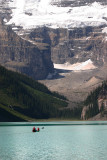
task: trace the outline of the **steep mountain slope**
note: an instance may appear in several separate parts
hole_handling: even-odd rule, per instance
[[[107,81],[103,82],[101,86],[97,87],[94,91],[89,94],[87,98],[84,102],[84,105],[81,116],[82,119],[87,119],[91,118],[91,120],[107,120]]]
[[[22,75],[21,74],[6,70],[5,68],[0,66],[0,121],[24,121],[36,119],[43,119],[52,118],[61,117],[61,114],[59,109],[62,108],[67,107],[67,102],[66,102],[64,97],[56,93],[53,93],[49,91],[47,87],[46,87],[42,84],[38,83],[38,82],[33,80],[26,76]]]
[[[3,10],[3,6],[1,6],[0,17],[0,64],[10,69],[18,71],[26,74],[35,79],[43,79],[47,77],[49,73],[52,73],[53,71],[53,65],[51,59],[50,49],[48,46],[40,50],[39,48],[30,42],[27,41],[18,36],[11,28],[11,26],[4,26],[3,18],[6,16],[9,18],[10,14],[9,15],[7,14],[8,12],[7,8],[5,8],[6,11]]]

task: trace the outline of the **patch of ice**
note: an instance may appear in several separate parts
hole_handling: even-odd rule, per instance
[[[87,70],[91,70],[96,68],[91,60],[90,59],[84,62],[78,63],[73,64],[73,65],[68,62],[67,62],[63,64],[54,64],[54,68],[59,69],[67,70],[80,71]]]
[[[88,40],[92,37],[87,37],[86,40]]]
[[[15,25],[19,26],[23,26],[24,29],[29,29],[39,27],[44,25],[48,27],[55,28],[61,27],[62,28],[68,28],[68,29],[76,27],[95,26],[104,25],[102,24],[107,24],[107,21],[102,17],[107,17],[107,6],[104,6],[99,3],[95,2],[90,5],[78,7],[64,7],[53,5],[52,4],[53,1],[51,0],[14,0],[9,3],[10,8],[12,8],[12,17],[10,21],[6,24],[10,24],[15,23]],[[30,16],[27,14],[24,13],[30,13]],[[62,0],[56,0],[58,2]]]
[[[12,30],[17,30],[19,28],[15,27],[12,27]]]
[[[6,24],[8,22],[6,18],[3,19],[3,20]]]
[[[102,33],[107,33],[107,27],[105,27],[102,31]]]

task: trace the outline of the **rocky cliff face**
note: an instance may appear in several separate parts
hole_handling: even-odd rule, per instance
[[[51,52],[52,50],[52,59],[54,63],[64,63],[68,62],[72,64],[78,62],[83,62],[89,59],[91,59],[94,63],[96,65],[100,65],[105,64],[103,63],[107,61],[107,41],[103,39],[105,39],[105,35],[101,33],[102,28],[100,27],[87,27],[85,28],[77,28],[70,30],[63,30],[59,29],[57,35],[56,33],[56,37],[54,33],[54,40],[52,36],[51,38],[52,44]],[[52,30],[51,33],[52,35]],[[56,40],[57,38],[57,42]],[[55,43],[56,41],[56,45]]]
[[[106,33],[102,33],[103,28],[105,28],[105,26],[99,26],[101,27],[96,27],[76,28],[72,28],[72,30],[64,29],[51,29],[46,27],[38,28],[34,30],[28,35],[23,35],[24,38],[30,40],[39,47],[39,49],[45,48],[50,46],[51,52],[51,58],[53,62],[54,63],[58,64],[62,64],[68,62],[71,64],[77,63],[78,62],[82,62],[86,61],[90,59],[95,63],[93,64],[100,66],[106,63],[107,61],[107,42],[106,38],[107,34]]]
[[[103,106],[103,109],[107,110],[107,92],[104,88],[100,93],[99,97],[98,98],[98,104],[99,110],[101,110]]]
[[[12,31],[11,26],[4,26],[3,24],[2,17],[0,20],[0,64],[10,69],[18,71],[26,74],[34,78],[35,79],[43,79],[47,77],[49,73],[53,72],[53,65],[51,59],[50,48],[42,48],[41,50],[36,46],[30,42],[21,38],[15,33]]]
[[[70,1],[66,0],[57,0],[53,1],[46,0],[46,5],[44,5],[43,1],[36,1],[32,3],[36,6],[35,10],[31,5],[31,2],[27,2],[25,5],[25,0],[23,0],[23,6],[21,7],[17,0],[13,0],[9,6],[13,13],[11,19],[9,23],[17,33],[20,36],[36,45],[40,50],[45,49],[49,49],[51,52],[51,58],[53,63],[60,64],[68,62],[72,64],[79,62],[83,62],[91,59],[94,64],[100,66],[107,62],[107,22],[106,7],[107,3],[103,0],[91,0],[93,1],[87,0],[76,1],[74,0]],[[22,16],[22,21],[19,15],[18,18],[17,13]],[[8,22],[8,18],[5,16],[6,21]],[[30,21],[26,23],[25,19]],[[20,7],[22,9],[17,9]]]
[[[99,93],[97,97],[97,95],[94,97],[96,98],[91,101],[92,97],[91,98],[89,103],[88,101],[88,105],[83,107],[81,115],[81,119],[86,120],[84,119],[89,119],[91,117],[96,117],[97,113],[99,115],[100,113],[100,118],[98,115],[97,118],[99,117],[99,119],[101,118],[102,120],[102,117],[106,117],[107,120],[107,89],[105,84],[104,88],[103,86]],[[96,106],[98,107],[98,111],[96,113]],[[95,91],[94,94],[96,94]],[[92,96],[94,96],[93,94]],[[96,100],[96,104],[95,102]]]

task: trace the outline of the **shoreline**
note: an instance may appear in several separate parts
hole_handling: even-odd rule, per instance
[[[30,126],[67,126],[82,125],[107,125],[107,121],[66,121],[62,120],[64,121],[51,121],[45,122],[47,121],[43,122],[44,121],[40,122],[41,121],[37,122],[0,122],[0,127],[13,126],[13,127],[16,126],[27,126],[25,127]]]

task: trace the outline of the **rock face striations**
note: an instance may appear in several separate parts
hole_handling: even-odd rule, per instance
[[[51,46],[51,56],[53,63],[59,64],[63,64],[67,62],[68,62],[71,64],[73,64],[79,62],[84,62],[90,59],[95,63],[93,64],[100,66],[106,63],[107,61],[107,39],[106,41],[107,33],[106,33],[101,32],[107,27],[103,26],[99,26],[101,27],[96,27],[76,28],[72,28],[72,30],[64,29],[58,28],[60,29],[53,29],[45,27],[41,27],[34,30],[28,35],[23,35],[23,38],[30,40],[33,43],[39,47],[39,49],[43,48],[47,46]]]
[[[13,30],[19,35],[23,38],[31,42],[37,46],[40,50],[48,48],[51,52],[51,58],[54,63],[58,64],[62,64],[68,62],[72,64],[79,62],[84,62],[90,59],[96,65],[100,66],[106,63],[107,51],[107,9],[106,11],[107,3],[105,0],[83,0],[79,1],[71,0],[73,1],[65,0],[59,0],[51,1],[53,0],[48,0],[44,3],[42,0],[38,1],[33,1],[27,2],[24,0],[22,6],[20,4],[17,0],[12,0],[8,6],[12,13],[10,19],[6,18],[7,24],[12,25]],[[25,22],[28,21],[29,23]]]
[[[85,28],[75,28],[71,30],[57,29],[59,30],[55,31],[54,30],[50,32],[52,48],[51,47],[52,57],[52,61],[55,63],[64,63],[68,62],[72,64],[79,62],[84,62],[90,59],[94,62],[95,65],[103,65],[105,61],[106,63],[107,61],[107,43],[105,34],[102,33],[102,27],[87,27]]]
[[[15,70],[26,74],[34,78],[35,79],[43,79],[47,77],[49,73],[53,72],[53,65],[51,59],[50,48],[44,48],[40,50],[39,48],[30,42],[27,41],[18,36],[11,28],[11,26],[4,26],[3,24],[2,17],[0,20],[0,64],[12,70]]]

